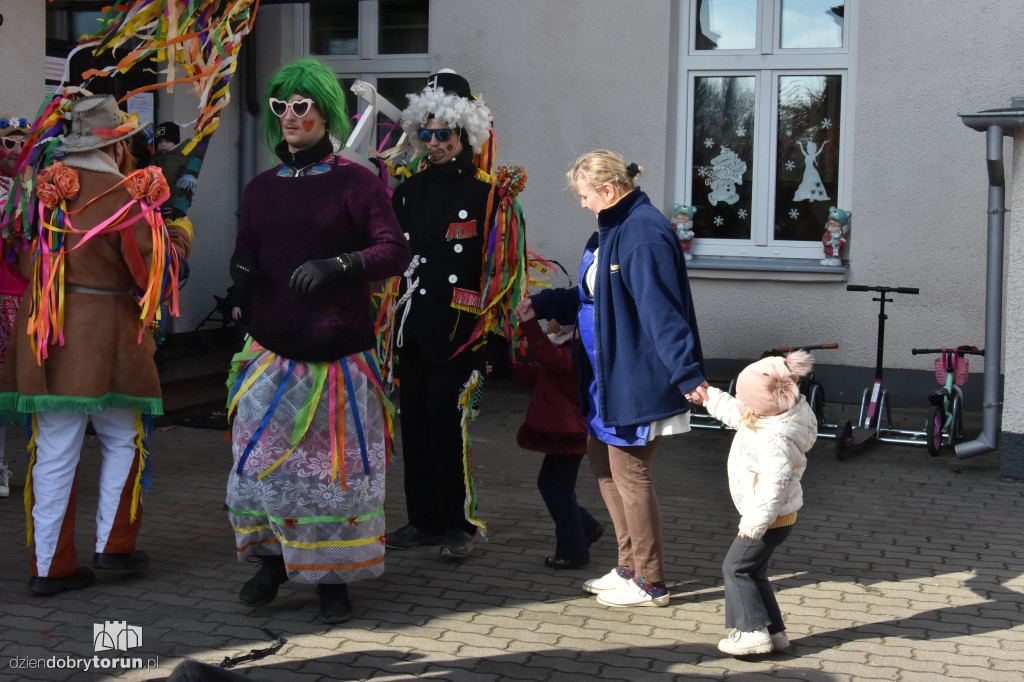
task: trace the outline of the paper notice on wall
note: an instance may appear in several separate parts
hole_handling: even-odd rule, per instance
[[[66,62],[65,58],[49,56],[45,56],[45,80],[50,81],[60,82],[63,81]]]
[[[153,93],[146,92],[133,95],[128,98],[126,105],[127,114],[136,114],[139,119],[150,123],[154,123],[154,116],[155,106]]]

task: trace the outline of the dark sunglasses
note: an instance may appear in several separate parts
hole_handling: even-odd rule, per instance
[[[436,138],[439,142],[446,142],[450,140],[452,135],[456,130],[452,128],[432,129],[421,128],[418,132],[418,136],[421,141],[425,143],[429,142],[432,136]]]
[[[269,100],[269,105],[272,112],[280,118],[284,118],[290,108],[295,116],[300,118],[306,115],[310,110],[313,104],[313,100],[309,98],[305,98],[292,102],[283,101],[272,97]]]
[[[19,137],[2,137],[3,146],[7,149],[14,149],[18,145],[22,143],[23,139]]]

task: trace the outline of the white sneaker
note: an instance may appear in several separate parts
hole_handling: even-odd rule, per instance
[[[735,656],[743,656],[770,653],[773,649],[773,643],[766,627],[756,631],[748,632],[742,632],[734,628],[729,635],[718,643],[718,649],[723,652]]]
[[[588,592],[594,594],[598,594],[616,589],[627,583],[631,583],[631,579],[621,577],[618,573],[618,567],[612,569],[609,573],[599,578],[587,580],[583,585],[583,589]]]
[[[785,630],[771,634],[770,635],[773,651],[779,651],[787,649],[790,647],[790,641]]]
[[[633,579],[625,582],[616,589],[600,593],[597,598],[598,603],[606,606],[617,607],[641,607],[645,606],[658,607],[668,606],[670,596],[668,592],[660,596],[655,597],[641,587]]]
[[[0,498],[4,498],[8,497],[10,493],[9,482],[11,475],[11,471],[4,465],[0,463]]]

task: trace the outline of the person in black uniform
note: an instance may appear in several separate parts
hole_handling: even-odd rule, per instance
[[[394,190],[393,207],[414,255],[402,289],[406,308],[396,336],[395,351],[400,389],[403,463],[409,524],[387,535],[386,546],[397,549],[439,544],[441,558],[456,559],[470,555],[475,534],[486,527],[476,517],[471,463],[464,448],[462,429],[464,390],[476,382],[484,364],[483,349],[473,338],[481,311],[481,290],[485,231],[492,222],[499,203],[493,180],[474,166],[474,152],[480,153],[490,137],[491,116],[481,100],[473,97],[466,79],[446,69],[429,77],[425,90],[409,96],[409,106],[402,114],[403,126],[417,148],[425,150],[427,166]]]

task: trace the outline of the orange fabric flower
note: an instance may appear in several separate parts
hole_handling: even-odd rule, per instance
[[[128,175],[125,181],[125,187],[134,200],[142,199],[146,196],[150,183],[149,176],[145,169],[139,169]]]
[[[40,183],[36,189],[36,193],[40,200],[47,209],[53,210],[57,206],[61,199],[60,194],[55,185],[48,183]]]
[[[168,197],[170,193],[169,187],[161,171],[156,167],[151,166],[146,170],[150,170],[150,182],[146,197],[146,201],[151,204],[156,204]]]
[[[39,171],[37,175],[37,181],[40,183],[51,183],[55,174],[59,168],[64,167],[64,164],[57,162]]]
[[[151,166],[132,172],[126,179],[125,184],[129,193],[134,199],[143,200],[151,204],[157,203],[169,195],[169,187],[159,168]]]
[[[55,168],[54,175],[54,184],[59,192],[61,197],[68,200],[73,200],[79,195],[80,189],[79,176],[77,171],[62,164],[58,164],[60,168]]]

